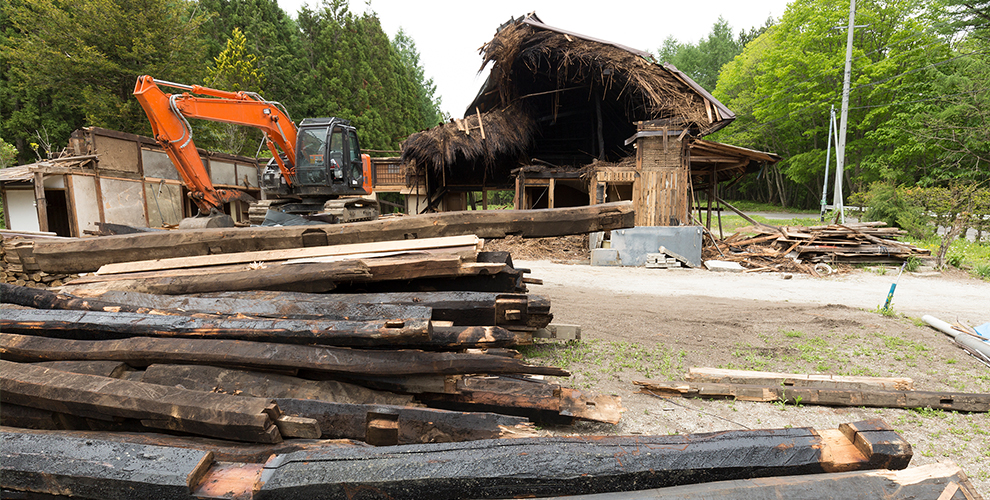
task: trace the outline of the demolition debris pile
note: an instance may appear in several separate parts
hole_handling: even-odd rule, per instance
[[[819,275],[816,264],[899,263],[913,257],[918,258],[930,255],[929,250],[892,239],[906,233],[898,228],[888,227],[882,221],[805,227],[797,226],[786,226],[780,227],[763,224],[756,224],[742,228],[727,238],[715,241],[703,248],[703,258],[737,262],[746,268],[746,272],[781,271]]]

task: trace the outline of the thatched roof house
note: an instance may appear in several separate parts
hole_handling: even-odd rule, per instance
[[[513,170],[526,165],[580,168],[595,161],[619,162],[636,154],[635,141],[628,141],[643,130],[638,124],[647,123],[653,128],[676,134],[677,140],[704,136],[729,124],[736,116],[703,88],[673,66],[656,62],[649,53],[546,25],[533,13],[502,24],[493,39],[482,47],[483,67],[491,65],[490,75],[463,118],[411,136],[403,144],[402,160],[414,164],[419,175],[425,178],[431,202],[446,192],[477,190],[482,186],[506,188],[514,184]]]

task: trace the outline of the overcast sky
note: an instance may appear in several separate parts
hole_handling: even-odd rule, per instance
[[[488,72],[478,76],[481,60],[477,50],[494,36],[497,27],[512,18],[535,11],[544,23],[555,27],[647,51],[656,51],[666,37],[672,35],[679,41],[695,43],[709,32],[720,15],[728,21],[734,32],[762,25],[769,15],[777,19],[784,13],[788,0],[720,0],[670,1],[619,0],[603,1],[573,0],[497,0],[491,3],[466,0],[370,0],[370,8],[376,12],[386,33],[393,38],[400,27],[415,41],[427,77],[434,80],[442,100],[442,108],[455,117],[463,116],[466,107],[473,99]],[[320,0],[277,0],[282,9],[295,18],[300,7],[305,3],[315,10],[320,6]],[[367,8],[366,0],[350,0],[350,11],[362,14]]]

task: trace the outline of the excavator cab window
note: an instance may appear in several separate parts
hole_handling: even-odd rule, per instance
[[[349,148],[349,161],[351,170],[350,181],[350,187],[357,187],[361,186],[363,181],[362,176],[363,169],[361,156],[361,152],[355,130],[352,128],[348,130]]]
[[[301,148],[300,153],[297,157],[297,164],[296,169],[299,182],[304,185],[322,185],[327,183],[326,145],[328,128],[311,128],[301,129],[299,133]]]
[[[344,141],[344,129],[338,126],[333,129],[331,134],[330,153],[330,165],[332,169],[332,178],[334,183],[344,182],[344,170],[345,166],[344,159],[345,154]]]

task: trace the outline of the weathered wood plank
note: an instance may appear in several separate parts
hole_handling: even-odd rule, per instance
[[[0,437],[2,444],[0,463],[4,472],[0,477],[0,485],[6,489],[61,496],[128,500],[136,498],[157,499],[189,499],[191,489],[199,484],[197,480],[213,462],[213,454],[209,451],[104,441],[96,441],[66,436],[5,432]]]
[[[435,409],[382,405],[352,404],[309,400],[276,398],[275,400],[283,411],[315,419],[319,422],[324,438],[345,438],[363,441],[378,446],[469,441],[510,437],[535,437],[535,430],[526,419],[492,413],[447,411]],[[391,432],[382,433],[375,422],[389,422]]]
[[[18,361],[107,360],[123,361],[133,366],[146,366],[157,363],[201,364],[260,369],[296,369],[339,374],[392,376],[423,374],[503,373],[523,373],[556,376],[569,376],[568,372],[559,368],[529,365],[510,358],[447,352],[427,352],[415,350],[367,350],[228,340],[156,338],[138,337],[116,340],[94,341],[68,340],[0,333],[0,354],[5,359]]]
[[[821,437],[825,432],[806,428],[722,432],[674,436],[539,438],[341,450],[288,454],[269,462],[271,474],[258,493],[280,498],[343,497],[350,491],[365,491],[373,498],[421,498],[423,484],[428,484],[431,499],[535,497],[625,491],[721,480],[817,473],[828,471],[873,469],[881,467],[853,449],[851,454],[835,452],[834,446],[852,446],[839,432],[838,443]]]
[[[963,471],[956,465],[949,463],[935,463],[898,471],[859,471],[774,477],[770,478],[732,480],[627,492],[561,497],[570,500],[706,500],[714,499],[729,500],[778,499],[801,500],[816,500],[826,498],[837,498],[875,500],[903,499],[974,500],[981,498]],[[940,496],[948,491],[947,497]]]
[[[345,346],[382,346],[424,343],[430,341],[430,321],[426,318],[399,318],[370,321],[267,319],[207,319],[182,316],[168,316],[131,313],[113,313],[97,311],[37,310],[6,310],[0,321],[0,330],[12,333],[85,340],[105,340],[138,336],[196,338],[234,339],[288,343]]]
[[[856,388],[875,388],[895,390],[914,390],[913,379],[903,377],[880,377],[846,376],[819,374],[796,374],[740,370],[732,370],[704,367],[691,367],[685,377],[685,381],[696,382],[733,383],[806,387],[858,389]]]
[[[115,378],[125,378],[128,372],[134,371],[134,369],[125,363],[117,361],[52,361],[35,363],[34,365],[67,372],[101,376]]]
[[[81,277],[67,284],[64,289],[72,293],[81,288],[91,288],[109,290],[123,290],[172,295],[221,291],[252,290],[286,290],[312,292],[326,292],[334,289],[337,281],[352,281],[373,276],[367,266],[362,261],[344,261],[332,263],[314,263],[262,266],[239,265],[218,267],[198,271],[181,270],[101,276]]]
[[[46,272],[67,274],[96,271],[103,265],[120,262],[253,251],[262,251],[339,244],[426,238],[472,234],[482,238],[500,238],[513,234],[529,237],[557,236],[632,227],[634,216],[631,201],[589,206],[546,210],[476,211],[450,212],[383,219],[376,221],[320,226],[268,227],[187,230],[75,239],[55,242],[36,242],[33,252],[40,268]]]
[[[870,390],[866,389],[840,389],[805,387],[790,387],[736,384],[640,381],[634,381],[634,384],[642,386],[641,391],[657,395],[695,397],[724,398],[733,398],[746,401],[782,401],[793,404],[812,404],[834,406],[857,406],[899,408],[923,408],[927,407],[952,411],[981,412],[990,412],[990,394],[960,393],[917,391]]]
[[[481,240],[473,235],[450,237],[348,244],[278,250],[232,253],[234,254],[209,255],[137,261],[103,265],[96,273],[103,275],[147,271],[235,264],[337,256],[352,256],[358,254],[393,252],[407,252],[465,247],[480,249]]]
[[[310,319],[348,319],[358,321],[385,318],[432,318],[430,303],[426,300],[386,301],[358,301],[350,294],[310,294],[294,292],[253,291],[237,292],[221,292],[196,296],[186,295],[175,296],[147,294],[129,291],[100,291],[87,296],[99,297],[104,302],[118,304],[129,304],[138,308],[180,310],[190,313],[204,313],[222,315],[241,315],[263,318]]]
[[[179,386],[193,390],[267,398],[309,399],[332,402],[362,404],[407,405],[413,402],[412,396],[373,390],[357,385],[334,380],[316,381],[278,374],[229,369],[213,366],[156,364],[148,367],[142,374],[141,381],[158,385]]]
[[[153,432],[110,432],[99,430],[50,430],[1,427],[0,432],[12,435],[28,435],[39,436],[55,440],[64,439],[83,439],[89,441],[105,441],[126,444],[161,446],[207,451],[213,452],[216,461],[263,464],[275,455],[307,450],[358,447],[370,447],[366,443],[347,439],[322,439],[318,440],[302,439],[285,440],[280,443],[267,443],[263,444],[214,439],[205,437],[169,435]]]
[[[499,413],[519,414],[540,420],[546,419],[551,414],[567,418],[603,422],[615,424],[621,420],[621,399],[617,396],[595,395],[538,380],[507,377],[494,377],[471,376],[457,378],[455,389],[437,393],[421,393],[416,398],[433,406],[445,408],[477,408],[484,411],[495,411]]]
[[[0,359],[0,401],[70,414],[78,412],[141,420],[145,426],[241,441],[264,442],[279,442],[281,438],[271,416],[267,411],[272,402],[266,399],[231,396],[83,374],[77,374]]]

